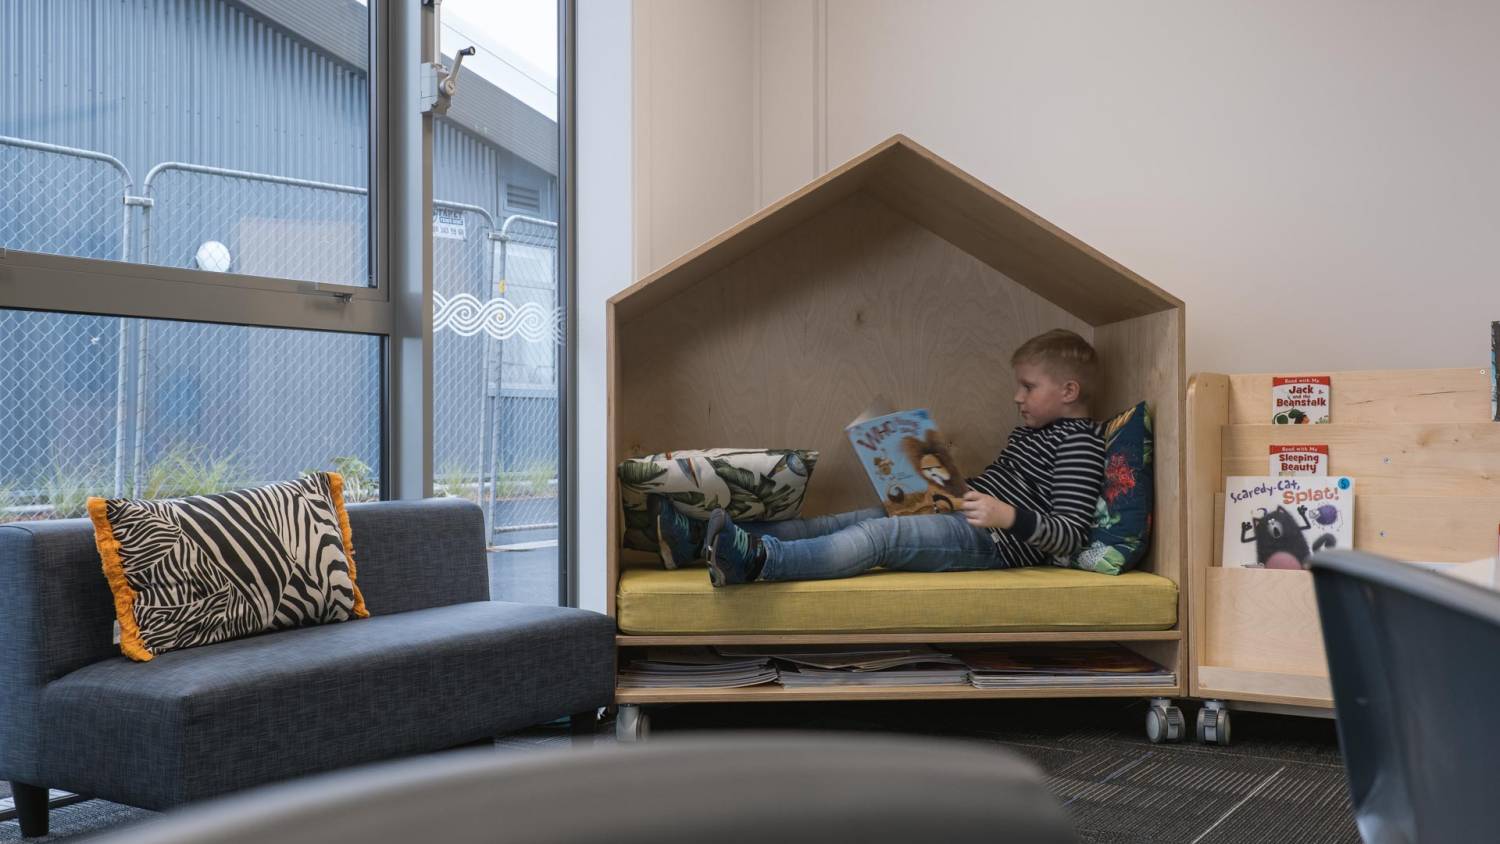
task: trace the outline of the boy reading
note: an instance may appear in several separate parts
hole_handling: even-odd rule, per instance
[[[663,555],[679,563],[705,558],[714,587],[758,582],[852,577],[874,568],[929,572],[1007,568],[1036,565],[1055,555],[1071,553],[1086,545],[1103,481],[1104,443],[1089,414],[1088,402],[1097,386],[1099,365],[1094,349],[1079,334],[1059,329],[1034,337],[1017,349],[1011,360],[1017,386],[1014,397],[1022,424],[1013,430],[1003,451],[980,475],[968,479],[970,489],[955,512],[889,517],[879,508],[778,522],[734,524],[720,508],[704,522],[680,513],[665,496],[651,495],[647,503],[656,521]]]

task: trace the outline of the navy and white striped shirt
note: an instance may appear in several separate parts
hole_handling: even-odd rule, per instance
[[[1016,507],[1016,519],[1011,529],[988,529],[1002,557],[1011,567],[1037,565],[1057,554],[1070,554],[1087,544],[1104,478],[1104,442],[1092,419],[1063,418],[1040,428],[1019,426],[1012,431],[1003,452],[979,475],[967,480],[971,487]]]

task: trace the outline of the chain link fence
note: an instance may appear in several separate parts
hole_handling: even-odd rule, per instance
[[[499,299],[508,321],[496,325],[503,342],[497,343],[500,402],[498,410],[500,430],[522,432],[519,436],[501,437],[498,459],[501,490],[489,504],[495,523],[516,530],[556,526],[558,519],[558,370],[563,324],[557,281],[557,226],[550,221],[518,215],[505,219],[498,237]]]
[[[79,257],[129,260],[128,230],[129,214],[125,201],[131,187],[131,177],[125,166],[115,158],[99,153],[0,135],[0,228],[0,244],[14,249]]]
[[[435,488],[439,493],[467,497],[482,504],[493,534],[557,527],[558,384],[556,378],[557,345],[560,341],[556,279],[556,224],[519,216],[507,217],[497,230],[490,214],[474,206],[435,202],[434,241],[434,429]]]
[[[0,520],[78,515],[84,494],[179,495],[287,478],[307,469],[334,468],[344,473],[351,500],[378,498],[380,356],[377,339],[356,335],[0,310]],[[368,195],[364,188],[173,162],[151,168],[137,197],[129,171],[108,155],[0,137],[0,244],[16,249],[360,286],[369,284]],[[483,504],[493,532],[557,526],[557,366],[561,320],[556,289],[556,224],[519,216],[500,224],[482,207],[434,202],[434,481],[437,494],[464,496]]]
[[[364,188],[173,162],[154,166],[144,179],[144,262],[161,266],[184,267],[343,285],[369,286],[369,192]]]
[[[470,314],[494,295],[493,252],[494,221],[490,213],[479,207],[435,201],[433,252],[434,273],[433,394],[433,436],[434,494],[463,497],[479,503],[484,500],[493,470],[489,457],[495,432],[489,413],[493,398],[488,386],[492,338],[483,331],[470,331]]]

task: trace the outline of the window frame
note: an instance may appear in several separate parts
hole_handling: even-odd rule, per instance
[[[420,111],[420,63],[438,61],[434,34],[434,0],[369,0],[369,230],[371,286],[362,287],[23,251],[0,245],[0,309],[38,311],[371,335],[380,338],[381,386],[380,486],[382,499],[430,498],[433,490],[432,182],[434,118]],[[558,294],[565,321],[564,346],[554,360],[559,405],[558,600],[562,606],[577,606],[576,332],[575,223],[574,0],[558,0],[559,119]]]
[[[392,272],[393,203],[397,200],[392,191],[392,132],[408,131],[389,102],[397,78],[394,49],[403,39],[416,40],[417,14],[407,14],[400,0],[369,0],[368,141],[368,226],[370,285],[355,286],[24,251],[0,246],[0,309],[23,310],[366,335],[380,338],[380,393],[375,402],[382,410],[380,452],[382,498],[392,497],[390,424],[391,348],[400,345],[393,290],[413,282]],[[421,114],[407,118],[420,123]]]

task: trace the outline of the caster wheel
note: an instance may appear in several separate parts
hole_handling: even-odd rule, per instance
[[[616,740],[620,743],[636,743],[646,741],[649,735],[649,718],[646,712],[638,705],[623,705],[619,707],[616,719]]]
[[[1230,714],[1221,702],[1208,702],[1198,711],[1196,730],[1198,740],[1203,743],[1225,746],[1230,744],[1231,737]]]
[[[1185,733],[1185,720],[1179,708],[1164,701],[1153,701],[1146,715],[1146,730],[1148,739],[1153,743],[1172,742],[1181,741]]]

